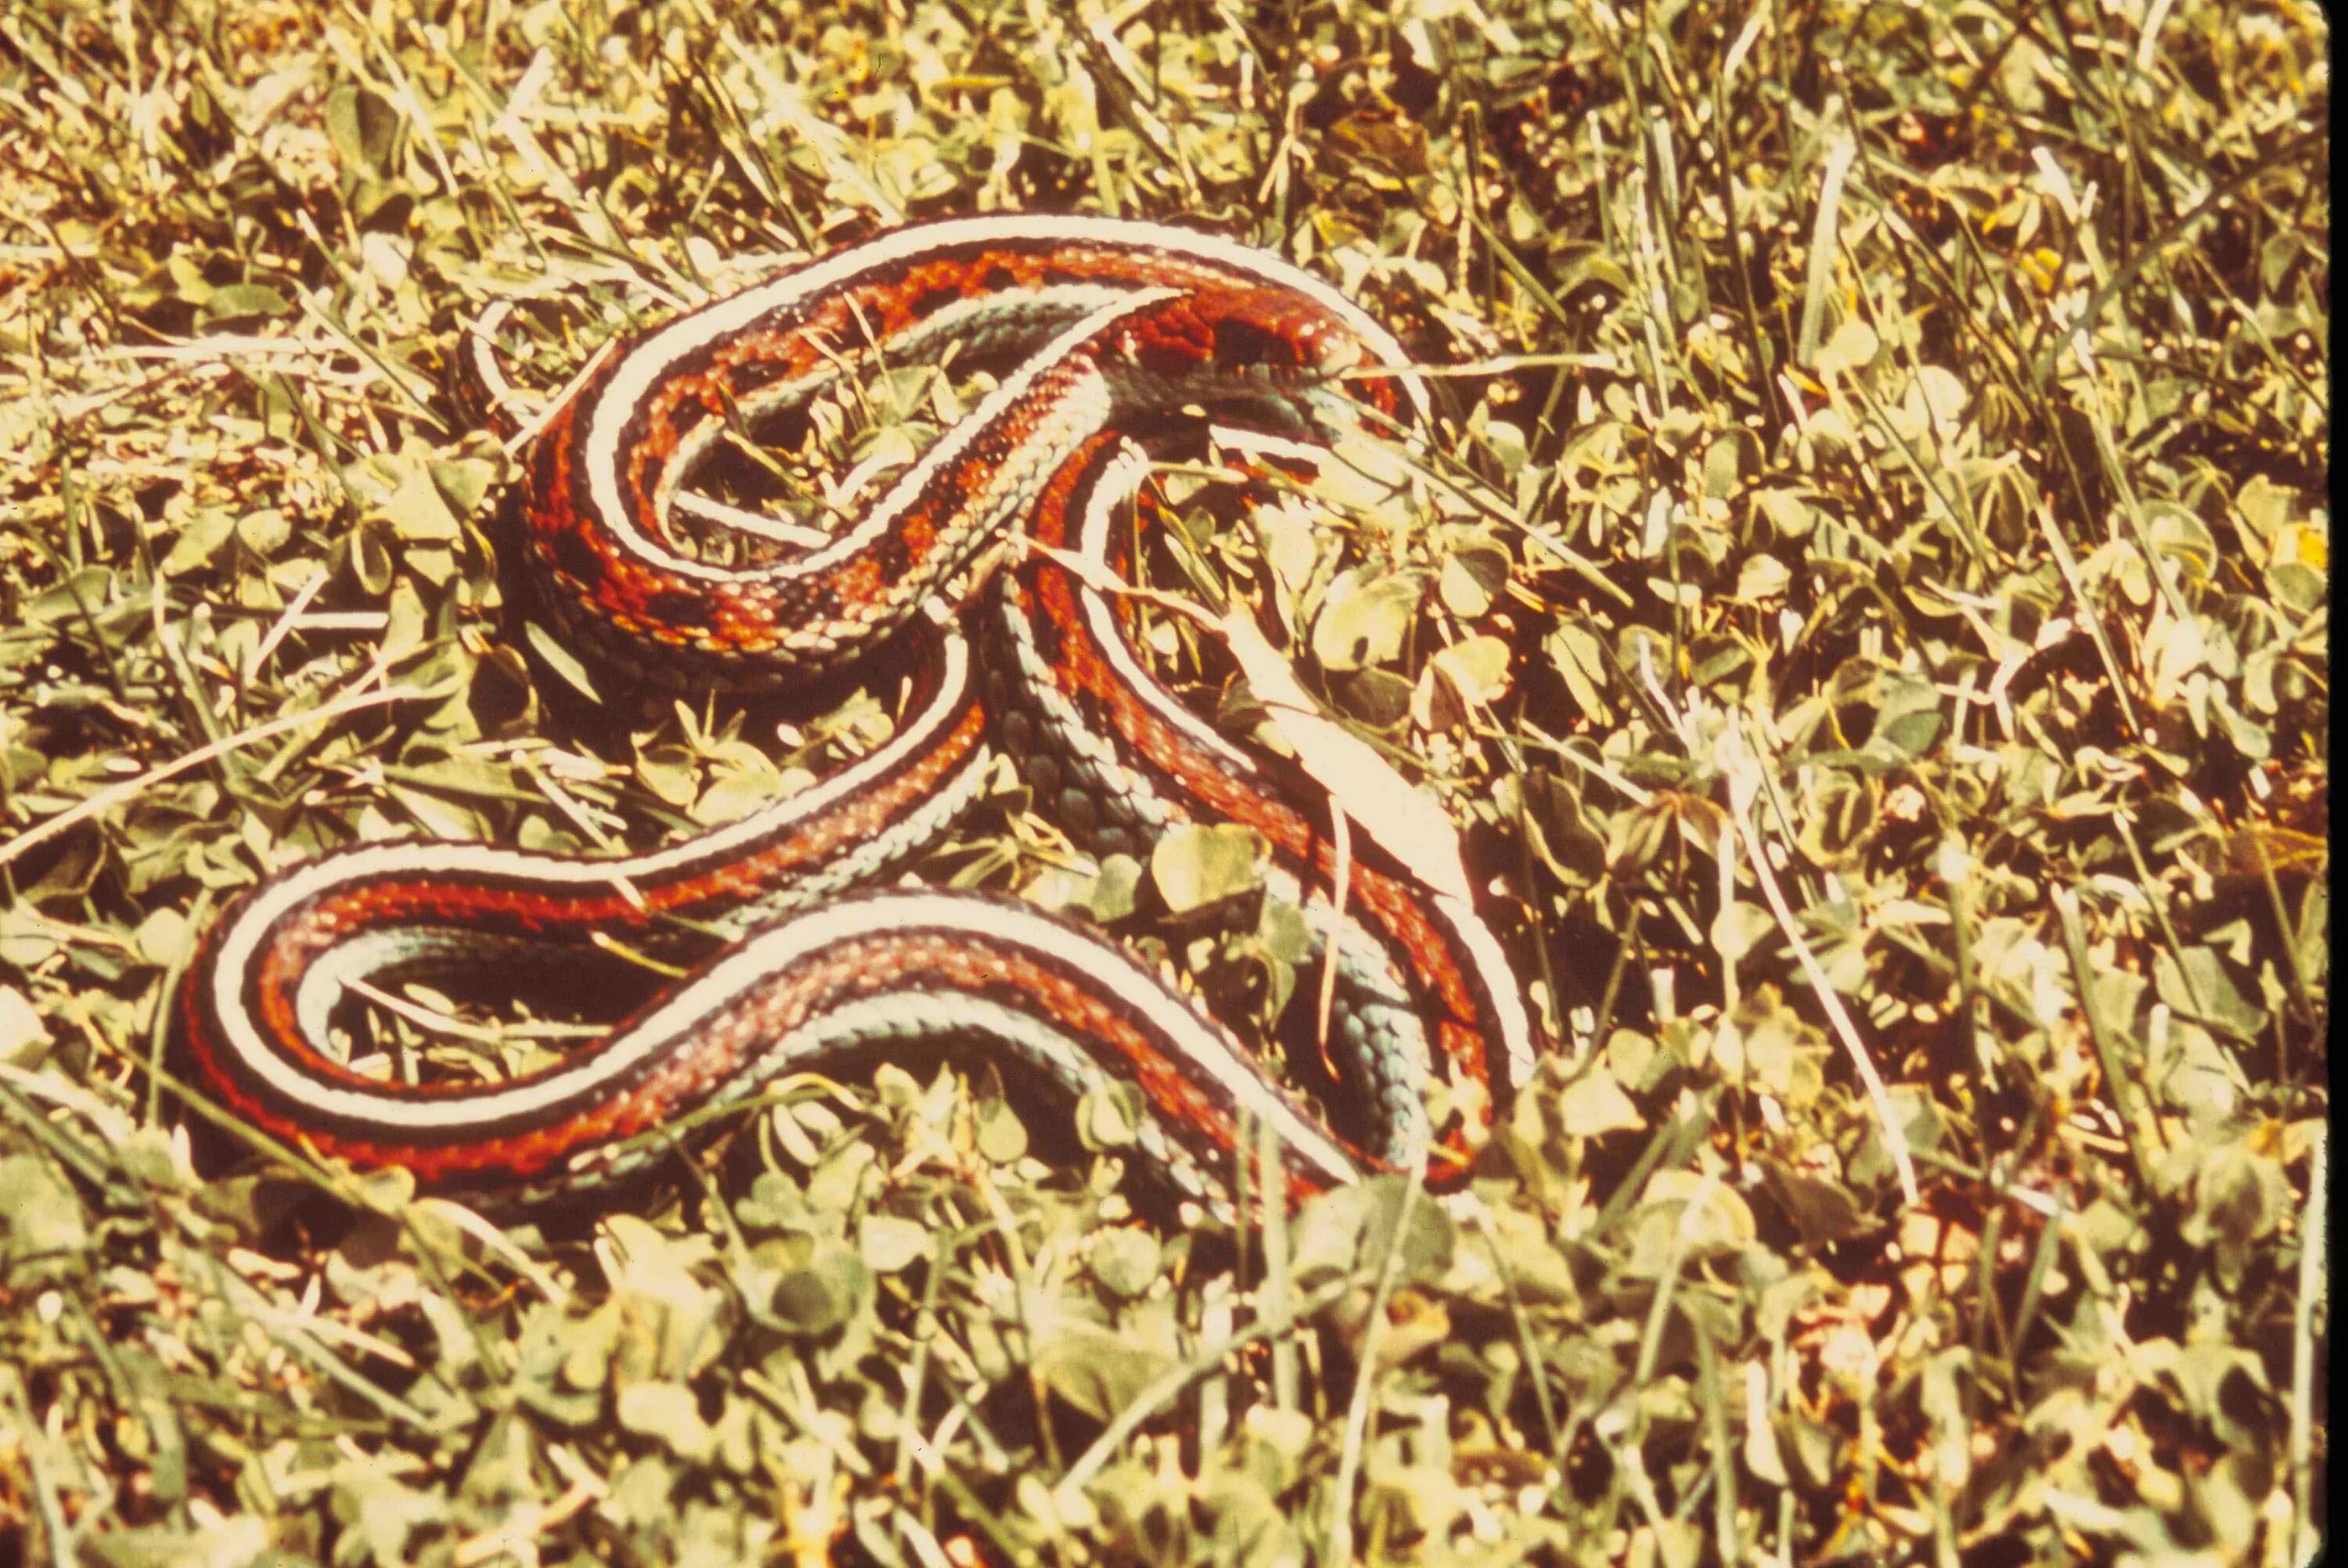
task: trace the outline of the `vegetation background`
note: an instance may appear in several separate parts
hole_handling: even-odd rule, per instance
[[[1338,1562],[2298,1563],[2326,1526],[2322,1127],[2328,1109],[2328,29],[2312,5],[2203,0],[1787,0],[724,4],[15,0],[0,16],[0,1561],[103,1563]],[[217,1118],[171,1077],[163,1002],[205,923],[266,868],[363,835],[430,834],[587,850],[721,820],[886,733],[885,692],[778,733],[723,706],[631,707],[501,617],[490,567],[506,456],[448,391],[459,329],[499,293],[552,280],[526,335],[546,384],[624,325],[726,284],[728,257],[828,248],[902,218],[1014,208],[1174,218],[1276,249],[1343,282],[1447,376],[1443,482],[1340,503],[1302,579],[1261,570],[1247,531],[1198,520],[1181,563],[1267,600],[1332,704],[1403,752],[1505,866],[1534,996],[1570,1047],[1513,1107],[1471,1207],[1453,1212],[1381,1183],[1236,1232],[1134,1211],[1117,1183],[1119,1105],[1089,1105],[1074,1170],[1026,1155],[1070,1114],[951,1079],[802,1086],[628,1212],[511,1231],[283,1151],[196,1160],[186,1131]],[[938,866],[1065,906],[1117,906],[1120,874],[1074,862],[1005,787]],[[1203,983],[1274,999],[1294,975],[1244,886],[1222,927],[1155,948]],[[473,1041],[510,1069],[560,1043],[559,1020],[467,1027],[415,990],[378,1004],[430,1056]],[[607,712],[603,733],[555,722],[565,683]]]

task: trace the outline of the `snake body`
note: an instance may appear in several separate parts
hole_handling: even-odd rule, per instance
[[[1207,1193],[1251,1119],[1275,1129],[1299,1192],[1424,1158],[1436,1179],[1457,1179],[1483,1134],[1474,1109],[1502,1102],[1529,1070],[1536,1040],[1498,942],[1470,900],[1425,888],[1369,834],[1354,834],[1341,903],[1328,802],[1190,713],[1139,666],[1117,605],[1086,580],[1123,569],[1153,442],[1210,415],[1310,454],[1374,418],[1424,415],[1416,382],[1360,372],[1405,362],[1399,344],[1357,305],[1299,268],[1217,237],[1158,225],[1058,216],[940,221],[896,230],[678,316],[626,342],[571,391],[530,444],[519,507],[524,565],[560,632],[600,659],[671,685],[772,688],[858,666],[884,644],[910,651],[911,692],[891,739],[839,774],[728,825],[654,852],[598,859],[436,841],[354,845],[264,878],[210,930],[180,992],[180,1031],[210,1091],[263,1131],[364,1165],[406,1165],[424,1183],[529,1201],[607,1180],[659,1153],[644,1134],[755,1094],[782,1075],[944,1046],[1014,1064],[1077,1093],[1117,1079],[1138,1083],[1158,1112],[1139,1147],[1187,1191]],[[1185,997],[1097,931],[997,895],[874,884],[942,835],[980,789],[992,747],[1003,751],[1080,847],[1140,856],[1180,822],[1241,822],[1271,846],[1270,878],[1337,934],[1336,1013],[1324,1050],[1348,1107],[1334,1132]],[[997,372],[994,386],[863,510],[817,544],[743,563],[690,548],[675,523],[679,483],[729,425],[784,415],[841,386],[853,362],[918,364],[949,354]],[[504,1083],[407,1083],[355,1072],[333,1043],[333,1017],[349,982],[577,963],[602,938],[655,948],[683,923],[736,917],[747,906],[762,918],[602,1037],[545,1070]],[[1035,545],[949,618],[939,611],[985,551],[1021,531]],[[1424,1092],[1436,1073],[1482,1085],[1447,1126],[1429,1126]]]

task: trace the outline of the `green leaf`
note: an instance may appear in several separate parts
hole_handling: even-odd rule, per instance
[[[2209,1249],[2217,1266],[2218,1281],[2230,1289],[2239,1283],[2260,1243],[2278,1231],[2291,1202],[2291,1185],[2271,1153],[2252,1145],[2248,1136],[2240,1136],[2184,1151],[2195,1163],[2187,1213],[2178,1233],[2188,1246]]]
[[[1684,1168],[1656,1171],[1641,1195],[1632,1256],[1626,1266],[1636,1277],[1655,1277],[1675,1251],[1699,1256],[1708,1253],[1734,1253],[1753,1243],[1757,1226],[1749,1204],[1732,1184]]]
[[[1854,318],[1841,322],[1818,351],[1815,361],[1822,375],[1842,374],[1863,368],[1874,359],[1879,345],[1878,335],[1865,322]]]
[[[2310,615],[2324,603],[2328,590],[2328,579],[2323,571],[2296,560],[2282,560],[2270,566],[2265,572],[2265,582],[2276,600],[2295,615]]]
[[[2290,521],[2294,504],[2293,495],[2260,473],[2242,482],[2233,499],[2240,520],[2261,554],[2271,551],[2284,525]]]
[[[674,1382],[648,1381],[632,1384],[620,1390],[614,1409],[622,1428],[659,1440],[680,1459],[695,1463],[707,1459],[716,1446],[716,1433],[704,1419],[693,1390]]]
[[[389,173],[402,121],[398,112],[388,101],[367,87],[346,85],[335,89],[327,97],[325,108],[326,128],[335,151],[347,170],[378,176]]]
[[[1027,1131],[1016,1110],[998,1093],[981,1098],[977,1108],[975,1133],[977,1148],[983,1157],[997,1164],[1008,1164],[1024,1157],[1030,1144]]]
[[[453,543],[460,535],[459,522],[432,478],[429,448],[413,440],[399,456],[379,453],[344,467],[343,479],[371,515],[387,520],[397,538],[414,543]]]
[[[1632,876],[1651,866],[1661,853],[1672,825],[1673,815],[1669,810],[1642,807],[1616,815],[1610,823],[1606,848],[1606,863],[1609,873],[1619,877]]]
[[[1346,571],[1334,580],[1313,629],[1311,646],[1315,660],[1325,671],[1343,672],[1389,661],[1397,657],[1418,611],[1420,590],[1410,579],[1397,577],[1365,578],[1358,571]]]
[[[1132,1147],[1151,1113],[1148,1101],[1138,1084],[1126,1081],[1115,1081],[1083,1094],[1076,1108],[1076,1123],[1079,1141],[1087,1150],[1097,1152],[1124,1150]]]
[[[1613,1132],[1634,1131],[1646,1126],[1646,1121],[1610,1071],[1596,1069],[1583,1072],[1566,1088],[1560,1100],[1560,1125],[1570,1136],[1585,1139],[1600,1137]]]
[[[1878,703],[1869,750],[1884,750],[1898,757],[1916,757],[1928,751],[1938,738],[1944,722],[1940,707],[1943,700],[1934,685],[1928,681],[1887,677]]]
[[[194,934],[184,916],[176,908],[163,907],[152,911],[139,925],[134,934],[134,941],[141,957],[158,968],[168,968],[185,960],[192,948]]]
[[[1579,711],[1591,718],[1601,720],[1610,712],[1602,694],[1611,679],[1602,641],[1589,629],[1570,620],[1560,623],[1544,642],[1544,651],[1564,682]]]
[[[78,1252],[88,1240],[87,1215],[76,1193],[48,1162],[31,1154],[14,1154],[0,1159],[0,1258],[22,1258],[33,1255]]]
[[[1109,856],[1101,862],[1087,899],[1087,909],[1095,920],[1107,925],[1132,916],[1142,871],[1141,864],[1132,856],[1121,854]]]
[[[1129,1299],[1140,1297],[1159,1277],[1162,1250],[1155,1235],[1137,1227],[1115,1227],[1097,1234],[1086,1255],[1088,1270],[1103,1287],[1117,1296]]]
[[[1524,815],[1533,849],[1547,867],[1569,886],[1592,886],[1603,876],[1606,867],[1606,846],[1603,839],[1591,828],[1578,787],[1565,774],[1535,768],[1517,781],[1523,797]]]
[[[1723,500],[1736,494],[1760,465],[1756,446],[1741,431],[1731,431],[1712,440],[1705,447],[1703,473],[1704,495]]]
[[[0,1062],[28,1069],[41,1059],[53,1038],[44,1020],[20,990],[11,985],[0,985]]]
[[[2175,954],[2164,948],[2156,954],[2154,963],[2156,989],[2160,999],[2176,1012],[2198,1020],[2221,1034],[2242,1043],[2256,1040],[2267,1027],[2268,1014],[2246,1000],[2228,973],[2219,954],[2209,947],[2196,945]]]
[[[1410,681],[1393,671],[1377,669],[1361,669],[1332,677],[1331,687],[1338,706],[1346,714],[1375,729],[1389,729],[1408,718],[1416,689]]]
[[[292,524],[281,509],[274,507],[263,507],[248,513],[237,520],[234,531],[241,543],[256,557],[265,559],[272,558],[286,544],[292,534]]]
[[[456,459],[432,461],[427,470],[442,500],[459,517],[469,517],[479,511],[499,471],[499,465],[483,457],[469,456]]]
[[[1179,915],[1260,888],[1267,846],[1253,829],[1235,824],[1180,825],[1164,833],[1153,848],[1150,862],[1152,878],[1169,908]]]
[[[2190,579],[2206,580],[2213,575],[2219,557],[2215,538],[2199,517],[2179,507],[2168,507],[2157,509],[2149,520],[2147,531],[2154,551],[2178,563]]]
[[[1259,914],[1256,933],[1269,957],[1292,966],[1304,963],[1313,951],[1314,932],[1303,909],[1280,898],[1266,898]]]
[[[1768,911],[1742,900],[1733,900],[1715,914],[1708,932],[1714,946],[1726,962],[1735,963],[1749,954],[1759,942],[1776,931],[1776,922]]]
[[[873,1276],[859,1254],[844,1245],[829,1242],[818,1245],[804,1266],[786,1271],[776,1282],[769,1307],[776,1317],[800,1335],[819,1336],[838,1330],[870,1300]]]
[[[268,284],[249,282],[226,285],[212,291],[197,315],[199,322],[209,326],[257,318],[279,317],[291,313],[291,305],[277,289]]]
[[[160,1526],[94,1532],[84,1537],[77,1547],[80,1556],[105,1568],[241,1568],[278,1560],[273,1551],[270,1523],[251,1514],[239,1513],[191,1527]]]
[[[1765,487],[1753,492],[1752,500],[1755,509],[1769,525],[1779,541],[1795,541],[1805,538],[1812,531],[1818,518],[1817,510],[1797,493],[1787,489]]]
[[[177,577],[207,562],[237,529],[237,514],[226,507],[201,507],[192,510],[173,538],[160,569],[166,576]]]
[[[1171,1358],[1105,1327],[1064,1316],[1042,1330],[1034,1355],[1035,1371],[1047,1388],[1076,1409],[1097,1420],[1106,1420],[1125,1408],[1168,1369]]]
[[[1427,662],[1414,700],[1414,718],[1424,729],[1455,728],[1504,696],[1509,686],[1510,651],[1506,643],[1497,637],[1478,634],[1442,649]]]
[[[860,1252],[866,1265],[876,1274],[895,1274],[929,1256],[932,1249],[928,1228],[911,1220],[888,1214],[877,1214],[866,1215],[860,1229]]]
[[[1746,602],[1763,603],[1784,597],[1792,580],[1792,570],[1774,556],[1757,554],[1746,558],[1742,566],[1732,597]]]
[[[1505,590],[1509,572],[1509,557],[1505,548],[1494,541],[1471,538],[1458,542],[1442,559],[1437,578],[1437,594],[1447,610],[1467,620],[1483,616]]]
[[[451,1504],[445,1495],[405,1486],[387,1467],[362,1460],[348,1460],[335,1466],[333,1474],[333,1511],[346,1532],[337,1550],[337,1561],[370,1563],[392,1568],[409,1561],[408,1544],[417,1532],[448,1521]]]
[[[1806,1246],[1816,1248],[1840,1241],[1857,1233],[1864,1212],[1857,1200],[1838,1183],[1767,1160],[1761,1166],[1764,1182],[1772,1197],[1794,1222]]]
[[[524,622],[523,633],[532,651],[568,685],[592,702],[602,706],[603,700],[593,681],[578,657],[563,641],[535,620]]]
[[[1456,1241],[1450,1219],[1442,1207],[1421,1197],[1409,1204],[1409,1229],[1395,1242],[1396,1223],[1404,1208],[1406,1184],[1400,1176],[1383,1175],[1313,1197],[1292,1221],[1292,1266],[1299,1285],[1309,1286],[1331,1276],[1381,1266],[1389,1248],[1399,1245],[1401,1279],[1413,1278],[1447,1267]]]

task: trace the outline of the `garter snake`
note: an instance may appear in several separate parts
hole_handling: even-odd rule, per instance
[[[1455,1179],[1533,1057],[1536,1038],[1498,942],[1471,900],[1423,887],[1370,833],[1353,835],[1338,938],[1336,1020],[1325,1049],[1353,1108],[1336,1133],[1180,993],[1097,931],[998,895],[874,885],[953,825],[999,747],[1081,847],[1140,854],[1172,824],[1241,822],[1269,844],[1273,879],[1325,922],[1339,868],[1326,798],[1194,716],[1138,666],[1118,608],[1071,565],[1118,569],[1154,438],[1204,414],[1311,450],[1357,428],[1362,412],[1424,417],[1423,395],[1408,376],[1361,374],[1406,361],[1392,335],[1330,285],[1274,257],[1190,230],[1104,219],[1006,215],[911,225],[802,265],[630,336],[572,389],[526,450],[513,547],[561,637],[643,676],[679,686],[778,687],[855,666],[885,642],[912,649],[912,692],[888,743],[821,783],[721,828],[653,852],[595,859],[433,840],[355,844],[264,877],[210,929],[180,993],[180,1029],[204,1085],[269,1133],[366,1166],[405,1165],[423,1183],[526,1201],[591,1184],[653,1157],[638,1135],[752,1094],[779,1075],[942,1043],[1019,1064],[1077,1091],[1117,1078],[1138,1083],[1158,1112],[1142,1151],[1193,1191],[1252,1118],[1276,1129],[1300,1191],[1426,1157],[1432,1177]],[[673,525],[677,484],[728,426],[806,406],[862,354],[912,364],[950,350],[1001,369],[992,387],[864,509],[815,547],[723,562],[685,547]],[[572,961],[599,933],[630,943],[749,902],[768,913],[602,1036],[552,1065],[504,1082],[403,1083],[354,1071],[332,1040],[346,983]],[[938,611],[980,555],[1019,530],[1038,545],[949,615]],[[1433,1074],[1481,1086],[1443,1126],[1430,1126],[1424,1093]]]

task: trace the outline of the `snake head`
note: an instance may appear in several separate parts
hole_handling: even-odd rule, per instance
[[[1393,384],[1382,378],[1354,379],[1352,374],[1377,358],[1347,322],[1288,290],[1236,286],[1186,292],[1121,320],[1103,360],[1129,410],[1172,409],[1193,404],[1240,411],[1280,432],[1328,440],[1358,426],[1361,404],[1391,416],[1396,405]]]

